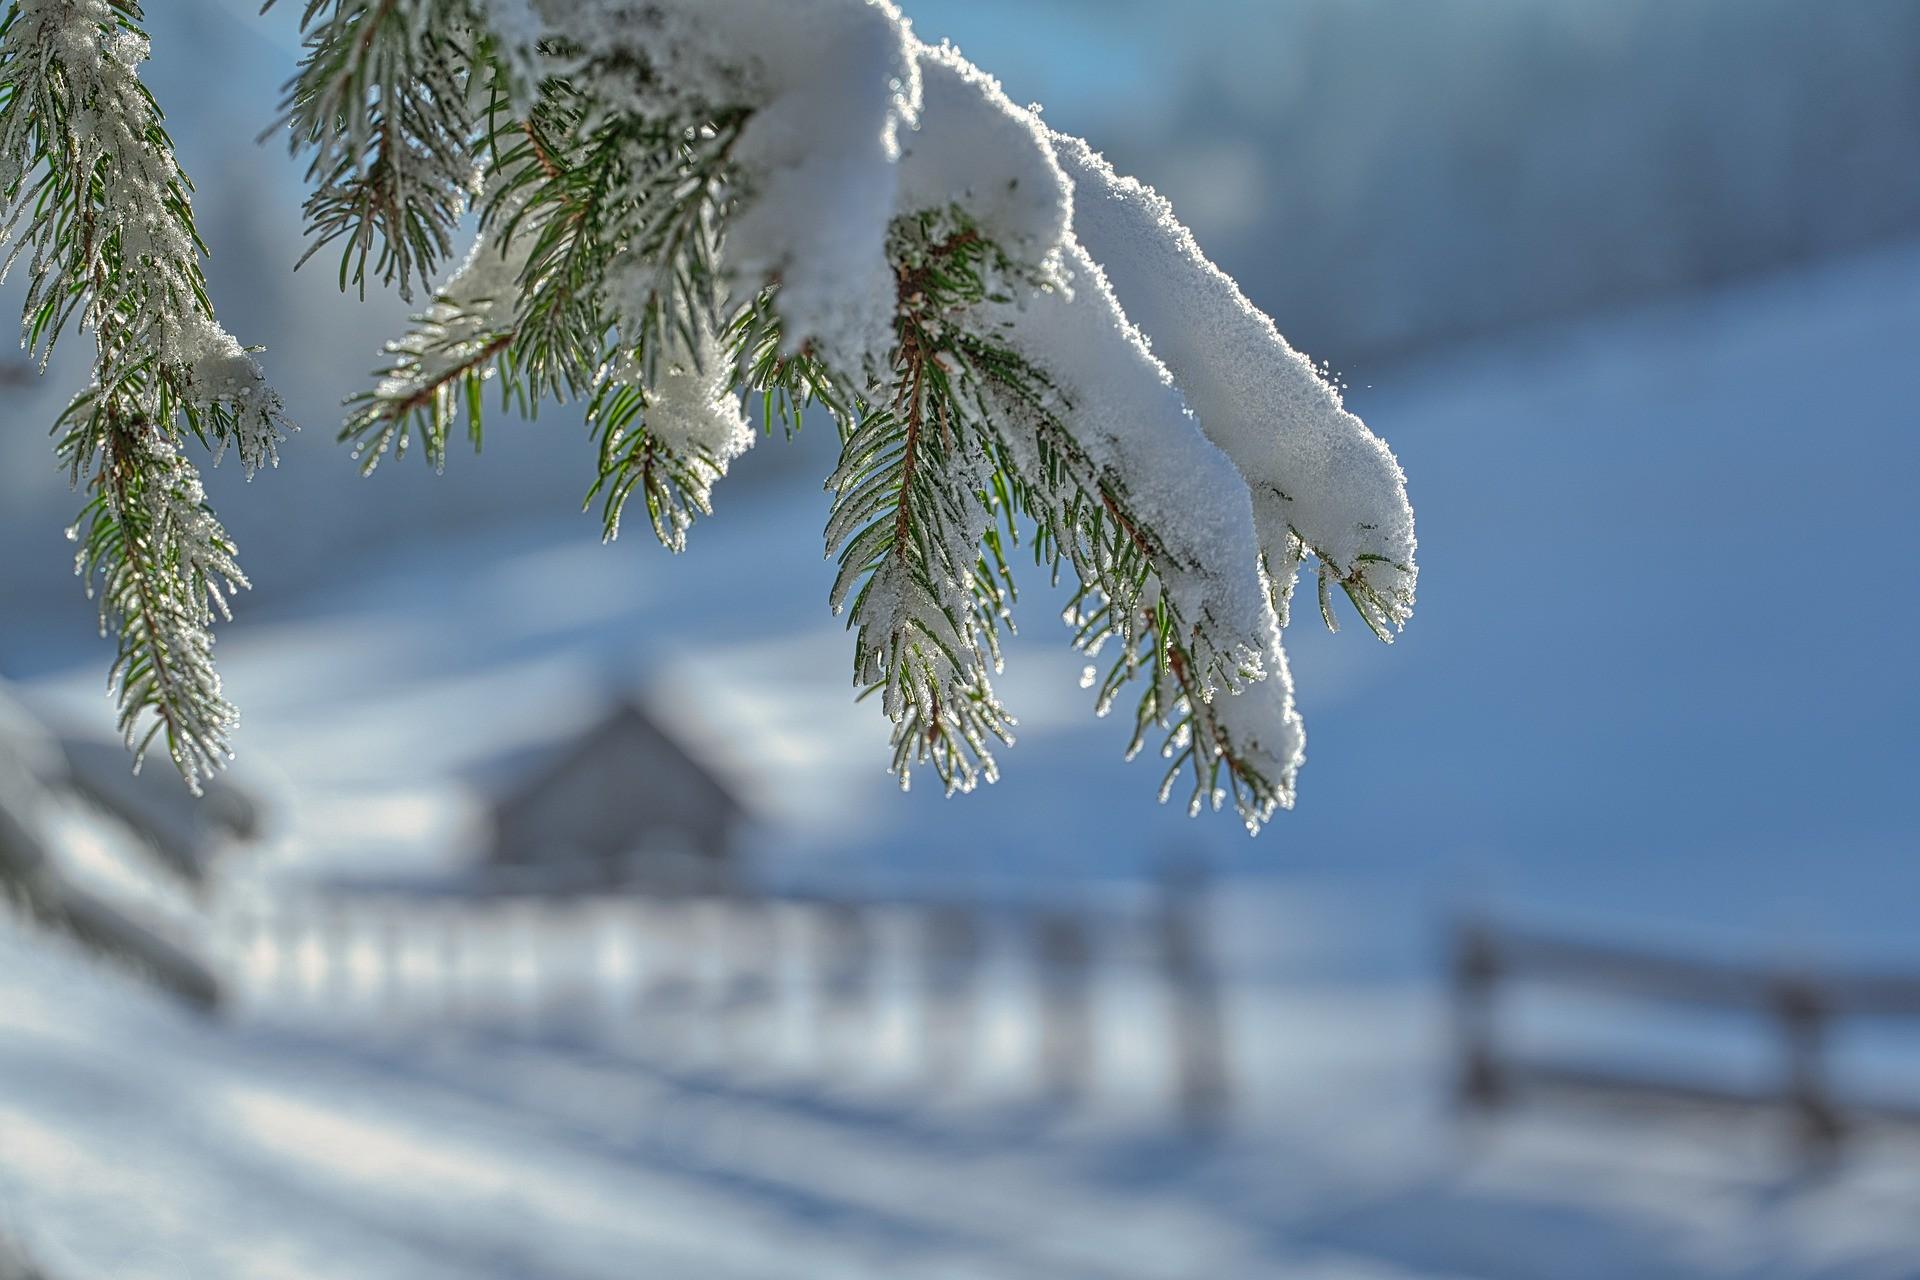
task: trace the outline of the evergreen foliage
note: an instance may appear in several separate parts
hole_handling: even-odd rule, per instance
[[[134,72],[147,51],[136,0],[20,0],[0,22],[0,229],[12,242],[9,269],[25,257],[28,279],[22,341],[44,362],[71,321],[95,335],[93,383],[73,400],[55,425],[59,453],[87,500],[72,535],[79,543],[77,570],[99,602],[102,629],[119,637],[113,673],[122,731],[139,754],[158,736],[191,787],[224,762],[234,716],[212,664],[210,623],[234,589],[246,586],[229,539],[206,504],[197,471],[180,450],[188,436],[218,452],[233,446],[249,471],[274,460],[284,421],[280,403],[249,356],[216,324],[198,258],[204,249],[193,226],[189,181],[176,165],[158,107]]]
[[[546,400],[585,402],[598,473],[586,498],[611,539],[637,497],[658,540],[679,551],[732,459],[754,442],[739,397],[759,406],[762,433],[796,431],[808,406],[824,408],[841,441],[824,541],[839,565],[829,598],[854,634],[854,682],[893,722],[893,769],[930,768],[950,792],[992,779],[1015,720],[994,692],[1022,540],[1040,572],[1078,581],[1068,618],[1077,646],[1108,661],[1093,677],[1100,711],[1137,688],[1131,751],[1153,740],[1167,763],[1162,798],[1188,777],[1193,810],[1230,798],[1251,827],[1290,801],[1303,746],[1278,632],[1296,571],[1313,554],[1328,624],[1336,584],[1384,640],[1411,611],[1412,518],[1392,456],[1202,256],[1168,212],[1125,192],[1171,260],[1174,322],[1202,330],[1216,317],[1251,336],[1235,350],[1190,352],[1173,342],[1165,364],[1134,323],[1125,272],[1114,287],[1074,234],[1093,183],[1062,171],[1089,162],[951,49],[920,44],[890,6],[858,0],[307,0],[305,54],[280,120],[308,164],[310,254],[337,250],[340,286],[398,288],[442,275],[464,215],[477,212],[477,237],[351,409],[342,434],[365,470],[414,449],[443,468],[456,430],[480,446],[490,382],[504,411],[530,417]],[[96,383],[63,415],[60,450],[87,493],[79,562],[123,648],[116,675],[129,742],[164,739],[191,785],[222,760],[233,717],[211,665],[210,619],[244,580],[181,444],[235,445],[248,469],[272,459],[282,416],[251,361],[212,321],[186,184],[134,68],[144,52],[135,0],[16,0],[0,29],[0,171],[15,254],[30,250],[29,346],[46,351],[73,313],[97,339]]]

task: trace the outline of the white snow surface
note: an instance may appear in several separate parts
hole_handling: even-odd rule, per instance
[[[1767,1121],[1660,1113],[1520,1111],[1485,1128],[1463,1125],[1446,1109],[1443,1005],[1434,990],[1313,976],[1309,954],[1380,919],[1380,907],[1310,894],[1242,897],[1222,921],[1228,951],[1257,942],[1266,976],[1240,969],[1229,999],[1240,1093],[1233,1128],[1212,1146],[1192,1146],[1167,1131],[1153,989],[1133,975],[1102,972],[1099,1035],[1115,1037],[1095,1095],[1076,1109],[1045,1107],[1021,1092],[1023,1040],[992,1056],[997,1088],[928,1095],[901,1010],[884,995],[872,1039],[828,1071],[772,1048],[730,1053],[727,1037],[682,1041],[641,1019],[611,1042],[437,1029],[366,1015],[342,1025],[243,1014],[223,1024],[194,1021],[43,941],[0,930],[0,1220],[54,1276],[157,1280],[354,1275],[362,1280],[592,1280],[662,1275],[679,1280],[920,1280],[1160,1280],[1199,1274],[1244,1280],[1888,1280],[1920,1266],[1914,1140],[1863,1141],[1826,1177],[1798,1177],[1783,1130]],[[981,1016],[998,1034],[1027,1035],[1019,990],[991,986]]]
[[[896,8],[884,0],[681,0],[639,5],[623,0],[538,0],[534,7],[549,29],[593,54],[637,55],[662,70],[656,77],[600,75],[591,84],[606,109],[656,113],[682,103],[697,111],[748,108],[752,113],[731,154],[745,196],[730,221],[725,264],[739,296],[750,296],[771,279],[781,281],[781,307],[794,348],[805,342],[846,368],[859,369],[884,352],[890,335],[891,287],[882,247],[895,207],[897,134],[917,108],[919,91],[910,35]],[[512,5],[503,11],[512,38],[525,42],[525,12]]]
[[[1053,151],[1073,182],[1073,234],[1100,263],[1126,314],[1147,334],[1206,433],[1235,463],[1252,491],[1260,545],[1284,595],[1289,593],[1297,563],[1296,536],[1324,557],[1337,578],[1360,574],[1394,605],[1390,621],[1403,624],[1411,610],[1414,581],[1414,523],[1404,475],[1389,448],[1343,405],[1340,394],[1204,254],[1166,200],[1135,180],[1118,175],[1085,141],[1050,130]]]
[[[1044,131],[1035,116],[1011,102],[995,79],[965,59],[956,48],[921,45],[916,50],[922,92],[921,109],[912,128],[902,136],[899,207],[904,214],[961,206],[995,244],[1016,261],[1038,268],[1066,241],[1071,214],[1069,183],[1044,140]]]
[[[1920,1274],[1920,1152],[1896,1134],[1869,1135],[1822,1177],[1795,1171],[1784,1124],[1657,1113],[1526,1110],[1487,1128],[1459,1127],[1440,1105],[1451,1065],[1433,969],[1438,909],[1485,894],[1620,934],[1665,932],[1741,956],[1834,954],[1912,967],[1915,874],[1901,790],[1913,767],[1914,674],[1897,649],[1914,609],[1897,593],[1889,615],[1821,608],[1812,591],[1872,594],[1886,569],[1795,535],[1809,517],[1878,548],[1912,538],[1909,350],[1920,331],[1919,245],[1380,371],[1369,402],[1391,407],[1429,489],[1428,571],[1448,578],[1434,621],[1395,654],[1300,630],[1292,648],[1335,733],[1376,746],[1383,765],[1332,752],[1292,821],[1254,843],[1154,810],[1112,724],[1091,725],[1057,632],[1030,627],[1009,648],[1005,693],[1024,708],[1018,770],[964,801],[895,793],[876,761],[885,728],[845,697],[845,636],[818,608],[813,523],[820,503],[760,449],[742,461],[740,510],[678,558],[635,540],[601,548],[594,525],[487,530],[394,551],[290,609],[252,611],[223,640],[235,691],[249,704],[243,771],[279,773],[278,845],[262,871],[426,875],[469,856],[482,799],[471,770],[501,754],[554,743],[604,712],[610,679],[645,685],[666,722],[736,779],[768,830],[759,866],[771,877],[969,881],[1054,893],[1191,840],[1243,875],[1220,880],[1221,948],[1247,1111],[1211,1156],[1165,1141],[1140,1100],[1164,1098],[1148,1039],[1114,1041],[1115,1095],[1051,1120],[1007,1092],[935,1102],[910,1089],[898,1046],[863,1055],[872,1075],[764,1072],[713,1056],[377,1032],[365,1041],[263,1022],[204,1028],[40,946],[0,937],[0,1222],[64,1277],[596,1277],[1207,1277],[1297,1280],[1904,1280]],[[1719,566],[1735,596],[1799,581],[1802,607],[1744,631],[1693,608],[1697,583],[1645,570],[1678,545]],[[1501,610],[1471,596],[1486,564],[1504,555],[1524,574],[1575,573],[1592,587]],[[96,670],[64,647],[28,699],[104,720]],[[1751,696],[1786,669],[1808,674],[1811,708],[1788,717]],[[1779,1062],[1749,1035],[1740,1069],[1771,1080]],[[1114,1000],[1144,1027],[1157,1015],[1120,979]],[[1807,422],[1829,420],[1834,448],[1804,452]],[[1911,1056],[1889,1064],[1888,1092],[1912,1089]],[[997,993],[995,1026],[1018,1026],[1017,996]],[[1597,776],[1638,804],[1594,804]],[[1689,1068],[1720,1057],[1690,1042],[1675,1050]],[[1621,525],[1622,492],[1639,494],[1638,520]],[[509,440],[484,465],[519,466]],[[1516,524],[1552,535],[1515,547]]]

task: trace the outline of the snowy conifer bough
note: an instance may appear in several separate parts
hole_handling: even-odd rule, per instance
[[[94,335],[92,383],[71,402],[55,424],[59,455],[88,498],[71,535],[80,545],[76,568],[99,601],[102,628],[117,633],[120,651],[112,669],[123,733],[139,753],[160,733],[190,787],[225,760],[234,715],[212,665],[210,624],[232,590],[245,585],[229,539],[207,506],[197,471],[181,450],[188,435],[219,453],[234,446],[248,472],[275,459],[284,421],[280,402],[240,344],[216,323],[202,273],[186,178],[177,166],[156,105],[136,75],[147,49],[136,0],[18,0],[0,19],[0,235],[10,242],[8,270],[25,263],[28,276],[22,343],[44,361],[71,320]]]
[[[1193,810],[1228,799],[1253,828],[1291,801],[1304,743],[1280,636],[1297,575],[1311,557],[1329,626],[1337,587],[1383,640],[1407,621],[1415,587],[1413,519],[1394,457],[1201,251],[1162,198],[1113,172],[1087,144],[1052,131],[950,47],[925,45],[883,0],[307,0],[307,53],[284,106],[294,146],[310,157],[312,249],[338,251],[341,285],[441,283],[345,426],[364,468],[414,448],[441,467],[456,428],[479,442],[488,381],[506,407],[530,415],[546,400],[585,401],[599,468],[590,496],[612,538],[636,498],[660,542],[679,550],[731,462],[755,441],[740,394],[771,430],[796,431],[803,406],[823,405],[842,441],[824,540],[840,566],[829,597],[854,632],[854,678],[893,722],[893,768],[931,767],[950,791],[990,778],[1014,720],[993,691],[1020,541],[1044,572],[1073,574],[1072,638],[1091,656],[1099,710],[1135,697],[1133,748],[1156,745],[1167,763],[1161,795],[1186,786]],[[140,53],[133,0],[33,0],[15,5],[4,40],[7,200],[34,250],[28,340],[44,346],[75,304],[99,340],[98,384],[70,410],[67,451],[96,494],[83,568],[105,581],[107,614],[125,636],[122,687],[129,727],[151,710],[190,776],[221,753],[230,715],[207,663],[206,600],[239,574],[177,447],[184,432],[238,446],[246,466],[271,458],[279,411],[250,361],[213,325],[196,265],[185,187],[132,69]],[[463,215],[477,208],[477,239],[449,270]]]

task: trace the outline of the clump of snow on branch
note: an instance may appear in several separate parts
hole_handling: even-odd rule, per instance
[[[725,475],[731,463],[753,445],[756,436],[742,409],[730,354],[710,329],[701,326],[693,348],[677,343],[646,391],[643,430],[665,455],[679,461],[684,479],[681,485],[685,507],[676,508],[672,518],[673,536],[667,540],[673,550],[683,549],[692,513],[711,514],[711,486]]]
[[[1088,492],[1117,488],[1127,505],[1127,534],[1147,548],[1161,589],[1191,633],[1199,669],[1186,673],[1192,687],[1171,692],[1169,699],[1218,704],[1208,711],[1266,769],[1277,804],[1288,803],[1305,744],[1275,615],[1261,580],[1250,494],[1228,457],[1204,434],[1171,375],[1121,307],[1101,268],[1069,225],[1073,191],[1036,116],[1008,101],[998,84],[949,47],[922,48],[923,105],[901,163],[903,208],[962,207],[995,242],[1045,270],[1037,285],[989,306],[985,326],[1049,379],[1037,408],[1064,425],[1078,447],[1071,466]],[[1037,483],[1045,476],[1042,439],[1017,428],[1005,436],[1020,467]]]
[[[1235,282],[1205,257],[1166,199],[1134,180],[1119,175],[1084,141],[1050,130],[1052,149],[1072,180],[1074,235],[1099,260],[1128,315],[1154,338],[1154,351],[1170,370],[1209,438],[1231,457],[1251,490],[1263,556],[1283,602],[1290,593],[1302,550],[1316,555],[1336,579],[1350,586],[1366,621],[1384,636],[1405,623],[1412,610],[1416,577],[1413,517],[1402,472],[1388,447],[1343,406],[1339,393],[1244,295]]]
[[[1057,255],[1067,238],[1071,214],[1070,188],[1049,148],[1038,144],[1037,123],[1031,114],[1013,104],[993,77],[971,64],[952,45],[920,46],[915,50],[922,96],[912,129],[902,135],[902,157],[897,169],[898,209],[903,213],[962,207],[976,226],[1009,258],[1038,267]]]
[[[285,440],[286,415],[281,397],[266,381],[262,368],[234,337],[209,319],[190,325],[186,339],[176,344],[171,353],[183,372],[182,380],[195,404],[204,412],[216,406],[229,410],[238,429],[219,438],[217,448],[233,446],[249,476],[263,466],[278,465],[278,445]]]
[[[1064,262],[1072,283],[999,308],[1002,329],[1014,349],[1053,377],[1054,390],[1047,403],[1084,451],[1090,479],[1103,479],[1122,492],[1142,524],[1128,531],[1151,545],[1155,568],[1172,603],[1206,638],[1203,694],[1263,676],[1263,656],[1277,627],[1251,555],[1253,520],[1247,490],[1229,460],[1201,432],[1168,373],[1121,310],[1098,265],[1076,241],[1066,246]]]
[[[663,373],[652,384],[648,399],[647,428],[667,449],[706,460],[715,479],[724,474],[728,464],[752,446],[755,436],[742,410],[735,386],[735,374],[724,347],[710,331],[701,331],[697,348],[673,352]]]

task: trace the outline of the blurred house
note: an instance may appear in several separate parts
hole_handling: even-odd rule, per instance
[[[492,807],[493,837],[485,859],[489,870],[541,887],[564,888],[617,884],[663,891],[693,892],[722,890],[735,882],[734,833],[746,811],[728,786],[635,702],[625,699],[606,717],[574,739],[528,764],[518,778],[504,785]]]

